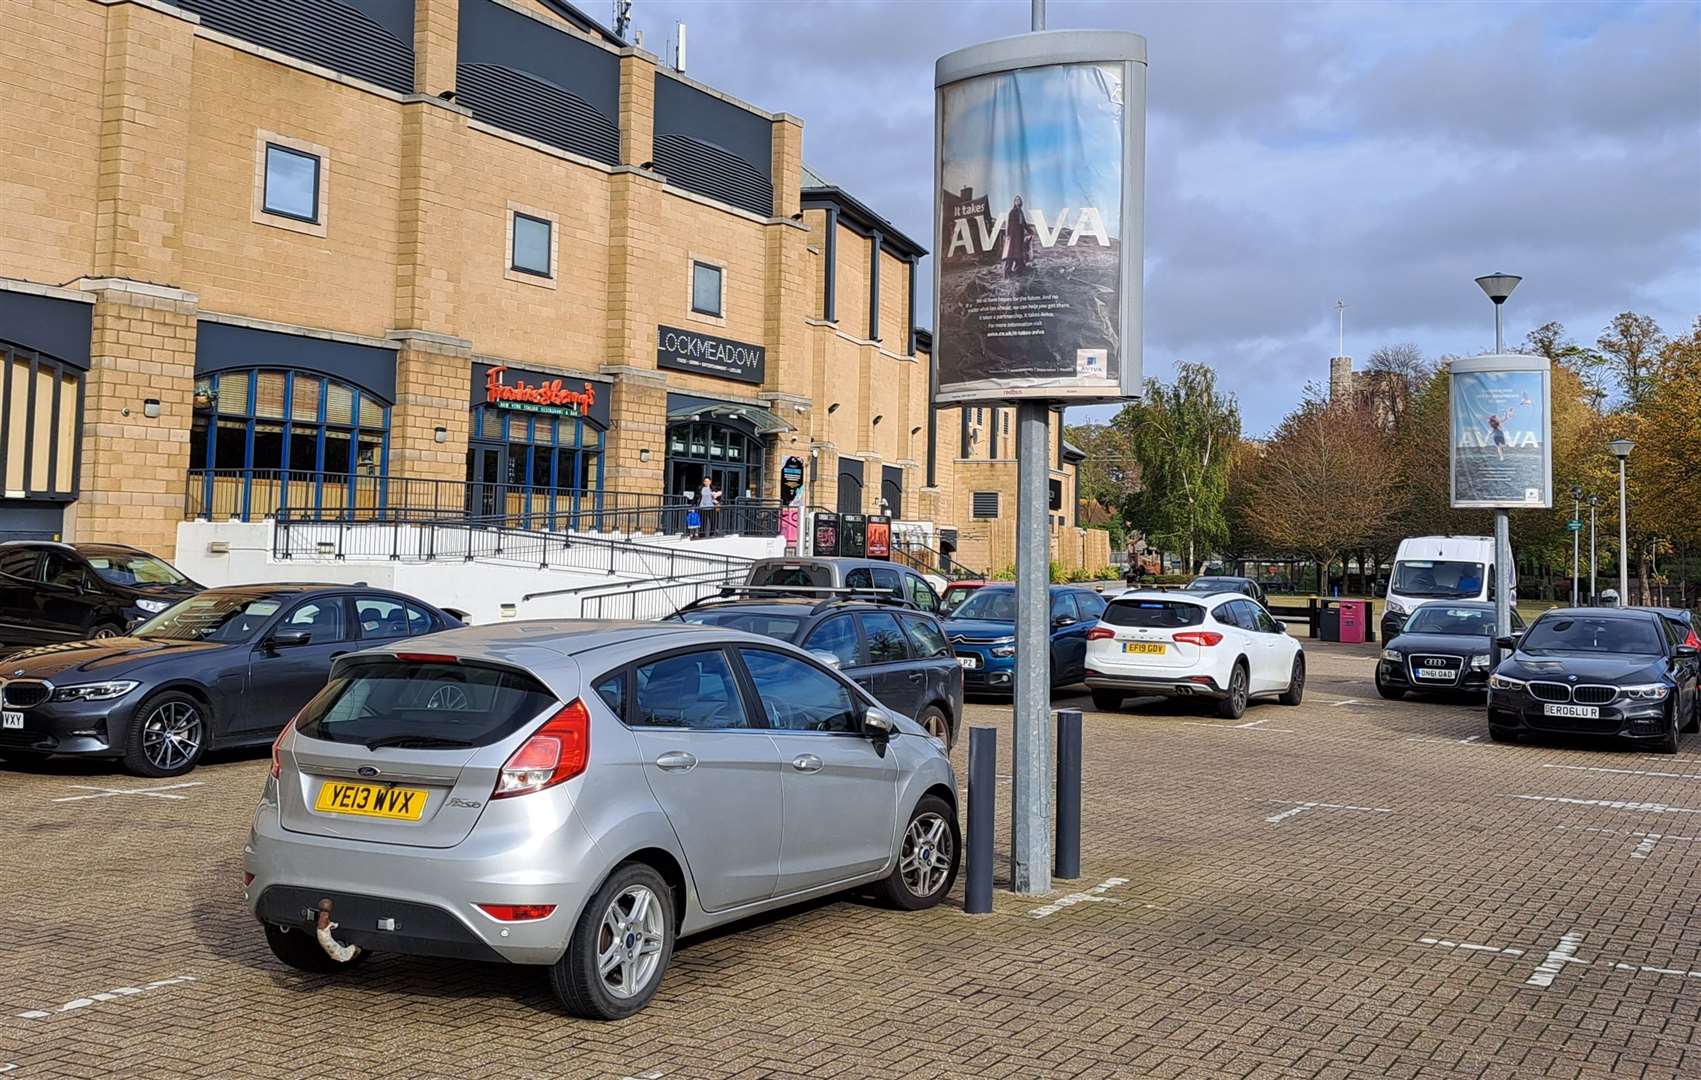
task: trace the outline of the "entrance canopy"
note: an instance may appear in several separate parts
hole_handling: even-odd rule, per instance
[[[721,402],[717,403],[698,403],[670,408],[668,416],[669,425],[697,421],[704,421],[741,424],[748,426],[758,436],[793,430],[792,426],[777,414],[763,407],[753,405]]]

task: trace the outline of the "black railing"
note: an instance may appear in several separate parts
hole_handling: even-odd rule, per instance
[[[575,594],[580,595],[580,613],[582,618],[593,619],[653,620],[664,619],[695,599],[719,593],[725,586],[741,584],[747,579],[749,562],[731,566],[723,570],[684,575],[676,579],[638,585],[599,585],[525,595],[524,600]]]
[[[741,580],[752,559],[675,545],[665,546],[645,544],[633,540],[522,529],[475,519],[450,521],[278,521],[274,534],[274,558],[283,559],[303,558],[375,560],[380,559],[413,562],[484,560],[533,565],[541,569],[585,570],[655,580],[714,575]]]
[[[694,507],[689,496],[588,489],[543,487],[496,482],[441,480],[377,474],[332,474],[289,470],[219,469],[190,471],[185,484],[185,519],[299,522],[401,522],[452,521],[548,532],[657,533],[772,536],[780,534],[780,501],[733,498],[714,511],[698,510],[695,529],[688,522]]]
[[[947,554],[919,541],[894,536],[891,549],[891,559],[921,572],[939,574],[950,580],[985,580],[987,575],[983,572],[960,563]]]

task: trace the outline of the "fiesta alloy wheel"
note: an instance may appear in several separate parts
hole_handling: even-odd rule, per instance
[[[961,838],[956,814],[949,804],[937,796],[928,795],[919,800],[901,837],[897,861],[890,875],[875,887],[875,895],[890,906],[906,910],[921,910],[938,904],[951,889],[957,875],[961,859]]]
[[[672,953],[676,928],[673,891],[661,874],[644,863],[628,863],[616,869],[586,906],[563,956],[549,969],[551,986],[563,1007],[572,1015],[595,1020],[616,1020],[631,1016],[645,1007],[658,990]]]
[[[204,752],[209,733],[208,711],[197,699],[178,691],[167,691],[147,698],[137,710],[128,730],[124,751],[125,767],[137,775],[152,778],[172,777],[185,774],[194,769]]]

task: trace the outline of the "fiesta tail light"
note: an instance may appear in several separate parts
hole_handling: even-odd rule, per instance
[[[551,904],[482,904],[476,905],[480,910],[495,920],[503,922],[532,921],[544,919],[552,914],[557,905]]]
[[[576,777],[584,771],[588,760],[590,715],[582,700],[576,699],[554,715],[513,753],[501,769],[492,798],[504,798],[541,791]]]
[[[1173,640],[1178,643],[1185,643],[1203,647],[1214,647],[1223,640],[1224,635],[1214,631],[1185,631],[1173,634]]]
[[[270,774],[272,778],[277,779],[281,777],[281,746],[284,740],[297,724],[305,710],[305,706],[289,719],[291,720],[280,730],[272,745],[271,752]]]
[[[1088,641],[1111,639],[1115,637],[1115,632],[1107,627],[1095,626],[1087,632],[1086,637]]]

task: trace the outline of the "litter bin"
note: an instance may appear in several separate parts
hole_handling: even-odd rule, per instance
[[[1330,642],[1341,642],[1341,612],[1338,606],[1331,605],[1320,611],[1318,636],[1320,640]]]
[[[1346,643],[1365,643],[1369,618],[1369,603],[1361,600],[1343,600],[1338,602],[1339,612],[1337,629],[1338,637],[1331,639]]]

